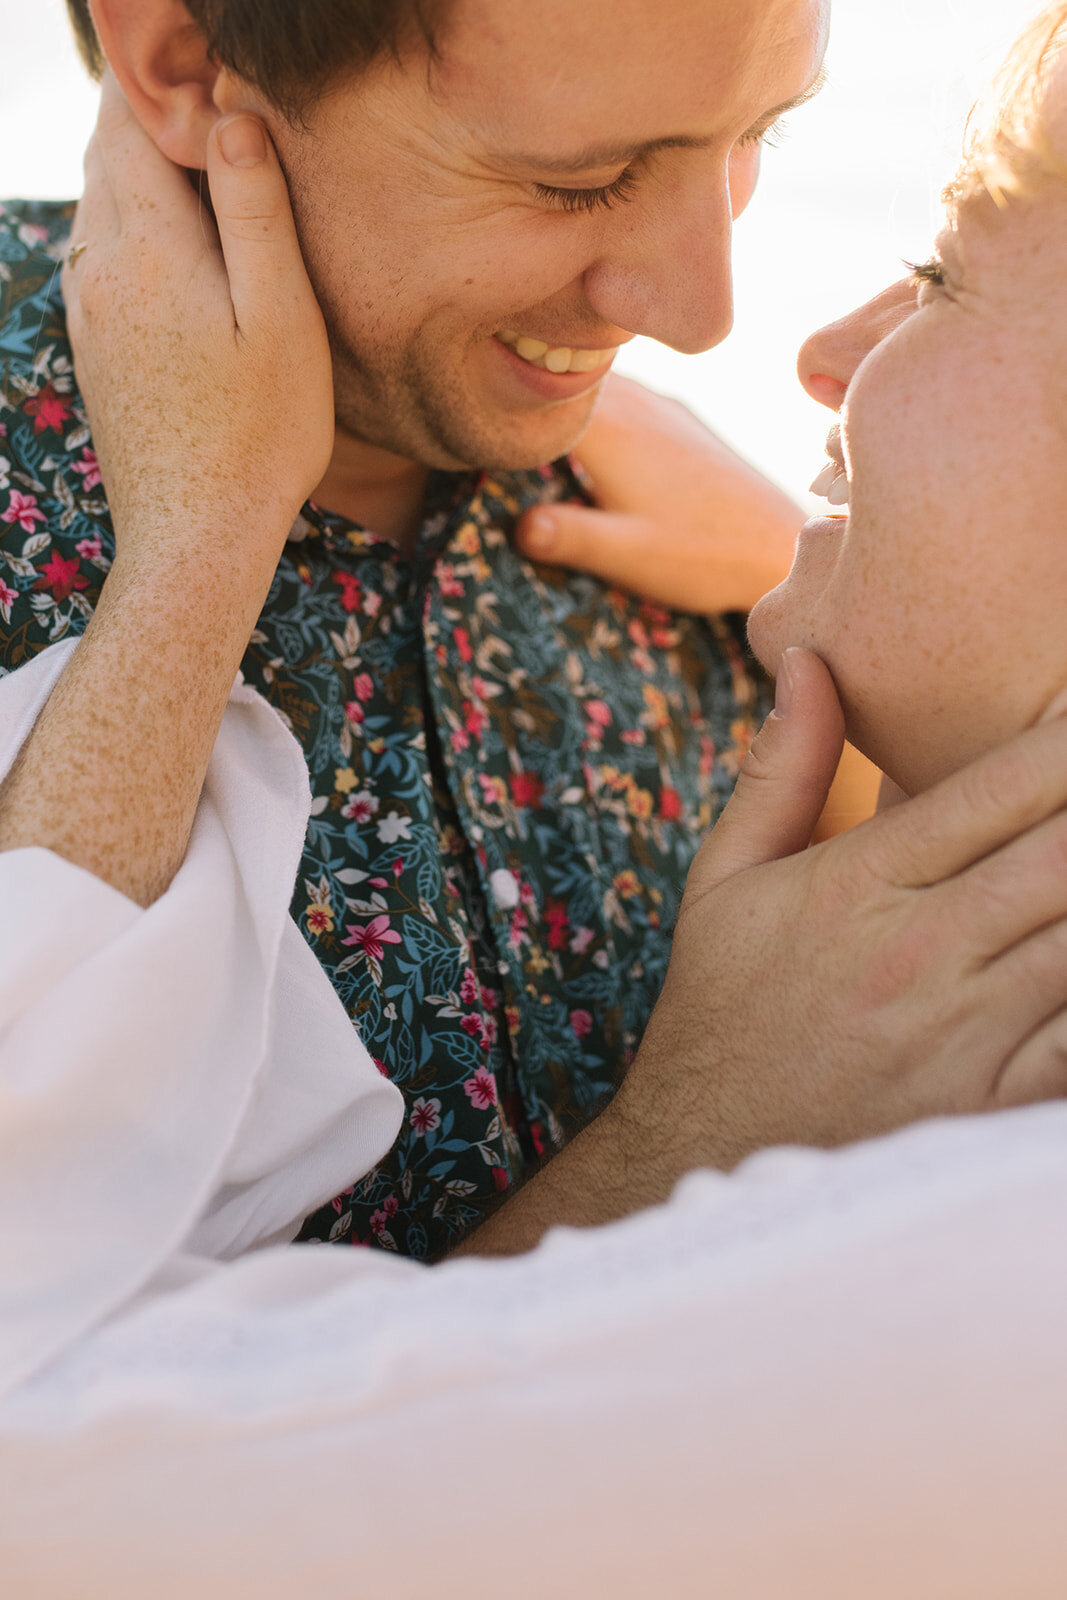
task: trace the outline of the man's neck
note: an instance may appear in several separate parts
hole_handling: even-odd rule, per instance
[[[312,497],[315,503],[346,518],[391,541],[406,554],[411,555],[420,525],[428,468],[338,431],[330,467]]]

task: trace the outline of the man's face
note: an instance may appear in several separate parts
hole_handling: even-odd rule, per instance
[[[639,332],[691,353],[722,340],[731,323],[730,221],[748,201],[757,179],[761,138],[777,109],[807,91],[817,76],[827,40],[827,0],[453,0],[435,64],[423,53],[383,62],[312,109],[305,130],[267,116],[287,172],[307,265],[330,329],[340,429],[427,466],[530,467],[562,453],[580,437],[617,346]]]

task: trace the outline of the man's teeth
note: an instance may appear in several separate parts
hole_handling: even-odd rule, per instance
[[[831,506],[839,507],[848,506],[850,498],[850,485],[846,472],[835,462],[831,460],[825,466],[812,483],[810,487],[810,493],[825,497]]]
[[[607,363],[615,354],[615,347],[600,350],[574,349],[567,347],[550,347],[546,342],[521,336],[511,331],[501,331],[496,336],[499,341],[515,351],[518,356],[530,364],[556,374],[592,372]]]

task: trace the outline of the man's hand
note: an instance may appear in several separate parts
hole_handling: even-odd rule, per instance
[[[521,519],[517,532],[518,547],[535,559],[588,571],[615,585],[682,611],[704,613],[751,609],[757,599],[787,574],[804,513],[783,493],[709,431],[681,403],[653,393],[622,377],[612,376],[606,382],[595,414],[576,454],[593,481],[596,508],[562,505],[531,510]]]
[[[902,802],[832,844],[800,849],[822,796],[837,696],[824,665],[808,652],[789,651],[784,666],[791,684],[789,713],[770,717],[752,749],[734,797],[693,864],[680,914],[667,982],[626,1088],[627,1115],[663,1121],[666,1107],[654,1087],[666,1064],[694,1114],[705,1117],[715,1165],[727,1166],[759,1147],[784,1141],[833,1146],[931,1115],[981,1111],[1067,1094],[1067,1061],[1059,1044],[1067,982],[1067,723],[1036,729],[914,800]]]
[[[1067,1084],[1067,718],[1031,730],[919,797],[902,802],[838,839],[806,849],[840,751],[844,723],[829,672],[809,652],[788,651],[781,667],[779,707],[757,736],[729,806],[693,863],[680,913],[667,980],[634,1064],[610,1107],[479,1231],[467,1248],[488,1254],[530,1248],[553,1223],[596,1224],[666,1198],[680,1175],[703,1164],[728,1169],[757,1148],[782,1143],[831,1146],[881,1133],[925,1116],[978,1112],[1061,1096]]]
[[[183,173],[168,162],[140,126],[110,78],[86,164],[86,189],[74,225],[75,257],[63,277],[76,363],[114,520],[117,555],[95,615],[0,793],[0,850],[36,846],[52,849],[146,906],[165,890],[184,857],[196,807],[232,683],[298,508],[322,477],[333,447],[333,401],[329,351],[323,321],[303,266],[282,171],[263,127],[254,117],[225,118],[209,137],[208,176],[218,228]]]

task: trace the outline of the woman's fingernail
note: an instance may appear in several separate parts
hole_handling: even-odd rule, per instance
[[[546,552],[552,547],[556,526],[556,520],[550,512],[543,510],[537,510],[528,516],[525,528],[525,542],[528,549],[540,553]]]
[[[263,127],[257,119],[248,115],[238,115],[221,124],[218,129],[218,140],[223,156],[230,165],[241,168],[245,168],[260,164],[267,156],[267,147]]]
[[[775,687],[775,699],[774,712],[780,718],[785,718],[788,714],[792,698],[793,684],[791,679],[789,658],[793,651],[788,650],[781,655]]]

